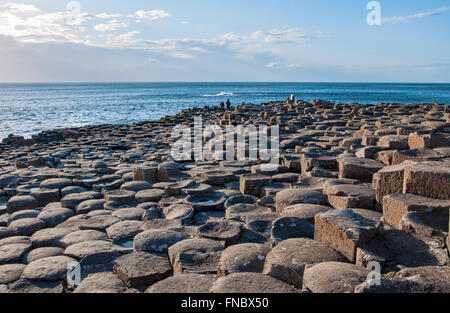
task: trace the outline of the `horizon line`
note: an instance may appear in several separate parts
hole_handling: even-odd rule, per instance
[[[415,81],[411,82],[405,81],[342,81],[44,81],[14,81],[10,82],[4,81],[0,81],[0,84],[102,84],[139,83],[319,83],[342,84],[350,84],[348,83],[356,84],[360,83],[361,84],[450,84],[450,82],[425,82]]]

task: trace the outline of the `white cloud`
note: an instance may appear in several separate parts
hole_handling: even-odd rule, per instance
[[[308,36],[303,33],[297,28],[294,28],[286,30],[280,31],[276,30],[268,31],[261,30],[254,32],[250,37],[257,40],[261,40],[266,43],[289,44],[296,44],[303,43],[310,39]]]
[[[41,12],[36,6],[32,5],[21,4],[8,2],[0,6],[0,14],[3,12],[28,14],[37,13]]]
[[[272,62],[265,65],[267,66],[265,67],[270,68],[299,68],[303,67],[302,65],[293,63],[276,62]]]
[[[449,11],[450,7],[441,7],[431,11],[404,16],[398,16],[386,17],[382,19],[382,23],[388,23],[393,24],[403,22],[411,19],[424,18],[430,16],[440,15],[442,12]]]
[[[101,13],[94,16],[101,19],[111,19],[121,17],[121,14],[111,14],[105,13]]]
[[[195,59],[196,57],[190,54],[186,53],[181,53],[182,52],[178,53],[171,53],[170,55],[176,58],[185,59]]]
[[[6,3],[0,6],[0,35],[10,36],[21,42],[74,42],[78,43],[86,40],[85,28],[80,26],[92,17],[87,13],[82,13],[75,15],[69,12],[61,12],[47,13],[43,12],[34,5],[27,5],[12,3]]]
[[[266,65],[267,68],[273,68],[278,67],[282,64],[279,62],[271,62],[267,64]]]
[[[152,20],[161,19],[173,16],[163,10],[151,10],[149,11],[139,10],[134,13],[134,14],[127,16],[130,17],[135,17],[141,19],[145,19]]]
[[[200,47],[192,47],[190,48],[189,49],[189,50],[203,53],[207,53],[209,51],[205,49]]]
[[[94,26],[94,29],[97,31],[102,32],[109,31],[113,31],[119,28],[123,28],[128,27],[128,24],[119,22],[116,20],[112,20],[108,22],[103,24],[98,24]]]
[[[144,37],[139,30],[131,29],[120,34],[119,30],[131,26],[130,21],[127,17],[137,21],[165,19],[171,15],[163,10],[137,11],[131,15],[125,15],[110,13],[89,14],[84,13],[74,16],[69,11],[61,12],[47,13],[32,5],[23,5],[12,3],[0,4],[0,35],[10,36],[20,42],[42,43],[47,42],[60,42],[81,43],[85,45],[108,49],[137,50],[148,52],[157,56],[167,56],[180,59],[194,59],[205,53],[215,53],[229,56],[244,60],[260,60],[265,63],[267,68],[286,67],[295,60],[287,62],[286,49],[284,45],[288,44],[291,48],[295,49],[311,39],[322,38],[322,34],[309,36],[297,28],[293,28],[282,30],[260,30],[247,34],[238,34],[231,32],[212,37],[189,38],[191,37],[154,39]],[[92,24],[84,25],[89,20],[97,22]],[[268,60],[281,60],[278,62],[273,62],[266,64]],[[93,30],[103,33],[102,35],[94,32]],[[72,17],[70,24],[67,20]],[[189,22],[182,21],[183,25]]]
[[[187,21],[182,21],[179,23],[184,24],[191,24]]]

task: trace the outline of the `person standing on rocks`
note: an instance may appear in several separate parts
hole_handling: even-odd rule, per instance
[[[227,99],[226,106],[227,109],[230,109],[231,107],[231,103],[229,99]]]
[[[223,101],[220,102],[220,106],[223,110],[224,109],[225,105]]]

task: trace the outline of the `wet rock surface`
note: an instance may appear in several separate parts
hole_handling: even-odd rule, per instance
[[[297,100],[243,105],[227,109],[214,107],[187,110],[158,120],[126,125],[100,125],[52,132],[27,140],[13,135],[0,145],[0,286],[4,292],[71,292],[84,293],[107,292],[215,292],[345,292],[448,292],[450,183],[449,120],[448,107],[435,103],[407,104],[381,103],[376,104],[338,103],[316,100],[309,102]],[[261,158],[269,150],[245,151],[246,160],[224,160],[213,147],[218,138],[204,135],[205,149],[195,161],[193,152],[183,161],[174,160],[170,135],[175,125],[192,126],[197,115],[202,115],[204,125],[279,125],[279,164],[269,164]],[[80,262],[83,280],[79,286],[70,287],[65,279],[70,262]],[[372,262],[378,262],[382,274],[381,285],[372,286],[367,278]],[[256,153],[259,159],[249,160],[250,153]],[[249,143],[247,132],[243,138]]]

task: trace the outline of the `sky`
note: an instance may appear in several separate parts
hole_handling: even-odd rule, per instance
[[[74,82],[193,81],[383,82],[450,82],[450,0],[380,0],[374,4],[369,1],[353,0],[328,1],[320,0],[129,0],[92,0],[68,1],[62,0],[6,1],[0,0],[0,82]]]

